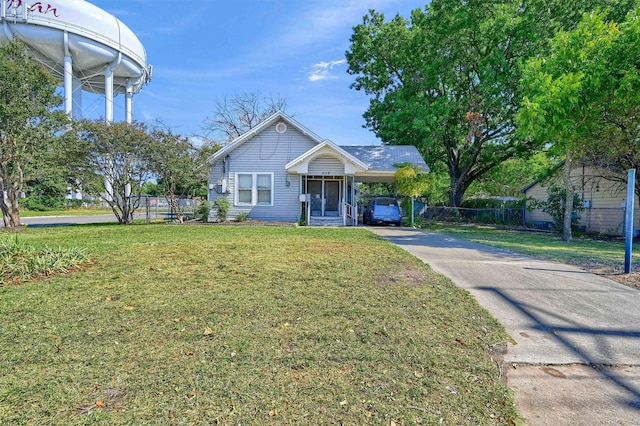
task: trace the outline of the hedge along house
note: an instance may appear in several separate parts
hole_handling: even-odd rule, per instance
[[[311,225],[327,224],[349,226],[358,225],[357,184],[361,182],[393,182],[398,165],[412,163],[421,167],[423,171],[428,172],[428,167],[414,146],[339,146],[328,140],[323,140],[311,131],[282,112],[277,112],[260,124],[227,145],[210,157],[211,172],[209,182],[208,201],[213,205],[208,220],[213,221],[216,217],[215,201],[222,196],[230,201],[229,219],[234,219],[244,212],[253,220],[284,222],[297,222],[302,220]]]

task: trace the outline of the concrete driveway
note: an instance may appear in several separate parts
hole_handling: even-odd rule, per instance
[[[516,344],[509,343],[504,357],[504,371],[509,386],[514,390],[518,407],[529,425],[583,424],[587,425],[610,424],[640,425],[640,292],[579,269],[437,234],[405,228],[370,227],[373,232],[403,248],[430,265],[433,270],[448,277],[458,286],[466,289],[496,318],[503,324]]]

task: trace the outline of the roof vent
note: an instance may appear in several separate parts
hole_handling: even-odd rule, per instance
[[[276,124],[276,131],[281,134],[285,133],[287,130],[287,126],[285,123],[281,122]]]

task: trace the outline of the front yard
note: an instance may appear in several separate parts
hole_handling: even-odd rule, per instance
[[[362,229],[339,229],[142,225],[129,226],[101,225],[25,230],[17,236],[24,244],[84,248],[93,262],[70,274],[0,288],[0,424],[307,424],[512,424],[518,420],[511,396],[502,380],[499,365],[490,357],[490,346],[508,339],[502,328],[467,294],[400,249]]]

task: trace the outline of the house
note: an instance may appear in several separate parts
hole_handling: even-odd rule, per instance
[[[227,145],[210,157],[211,172],[209,182],[208,200],[213,206],[217,198],[226,197],[230,202],[229,218],[233,219],[242,213],[248,214],[250,219],[267,221],[290,222],[303,221],[310,224],[356,225],[358,216],[357,205],[357,185],[362,182],[392,182],[399,164],[413,163],[428,171],[428,167],[414,146],[339,146],[328,140],[323,139],[284,113],[278,111],[260,124]],[[211,209],[210,220],[215,219],[215,210]]]
[[[574,166],[571,172],[571,178],[576,193],[583,202],[578,225],[589,233],[617,236],[624,236],[625,216],[627,191],[626,176],[585,163]],[[525,225],[537,227],[552,227],[553,219],[539,207],[532,210],[526,208],[536,204],[536,201],[546,201],[549,195],[548,188],[553,184],[563,186],[562,180],[562,167],[565,163],[561,163],[554,170],[550,178],[543,180],[537,180],[522,190],[526,200],[524,218]],[[634,229],[640,229],[640,206],[637,195],[634,202]]]

